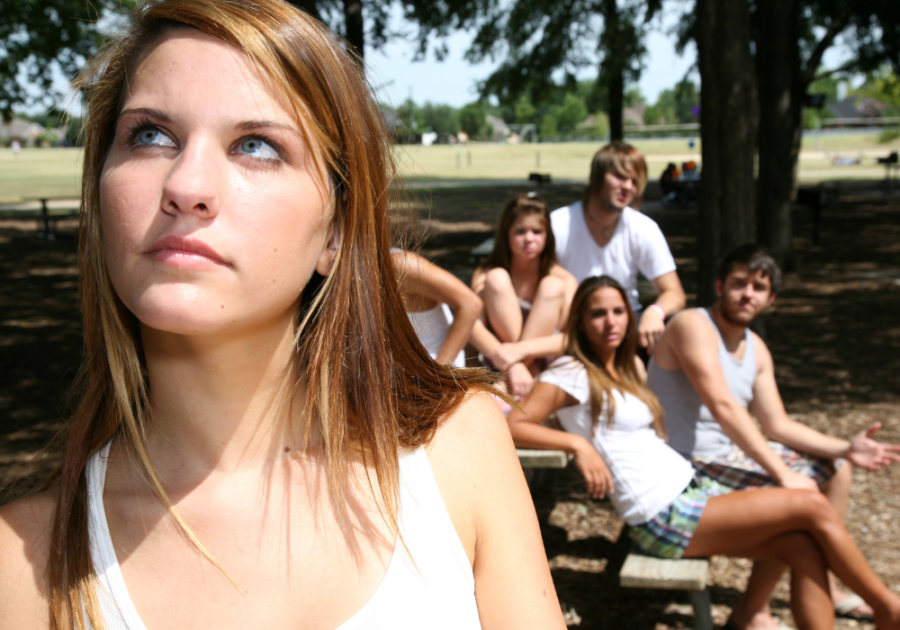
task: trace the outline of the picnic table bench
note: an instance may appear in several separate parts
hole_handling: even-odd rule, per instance
[[[884,165],[886,169],[885,179],[886,181],[886,186],[888,191],[892,190],[893,180],[893,171],[900,170],[900,154],[895,151],[885,157],[877,159],[878,164]]]
[[[796,203],[800,205],[804,205],[810,208],[813,213],[813,244],[818,246],[819,242],[820,226],[822,209],[833,204],[837,199],[839,195],[838,189],[832,186],[827,186],[820,184],[815,186],[805,186],[797,188]]]
[[[70,196],[62,196],[26,197],[21,200],[27,204],[40,201],[40,213],[36,215],[27,208],[14,208],[15,216],[5,216],[8,218],[26,220],[38,219],[37,236],[52,241],[56,239],[56,223],[61,219],[76,217],[80,214],[78,208],[81,202]],[[50,214],[49,203],[57,201],[74,201],[74,207],[70,207],[70,211],[62,214]]]
[[[694,610],[696,630],[713,630],[710,595],[708,590],[709,564],[708,559],[681,559],[675,560],[655,558],[631,552],[626,558],[619,575],[621,587],[630,588],[650,588],[687,591],[688,597]]]

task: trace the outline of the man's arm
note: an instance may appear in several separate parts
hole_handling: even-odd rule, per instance
[[[655,303],[659,308],[646,307],[641,317],[638,328],[638,334],[639,344],[652,353],[654,347],[665,328],[665,318],[683,309],[686,302],[684,291],[676,271],[672,270],[650,281],[658,294]]]
[[[671,322],[665,334],[670,335],[667,344],[674,356],[678,368],[682,369],[693,387],[727,436],[749,456],[761,465],[782,487],[813,489],[817,487],[813,480],[793,472],[769,446],[748,412],[732,395],[718,359],[719,338],[715,331],[701,314],[694,312],[685,312]]]
[[[900,446],[883,444],[870,438],[880,427],[875,425],[857,435],[852,441],[827,436],[803,424],[790,419],[787,415],[775,381],[773,359],[764,342],[757,335],[752,334],[758,369],[750,408],[769,437],[796,450],[831,459],[846,458],[856,465],[871,470],[876,470],[882,466],[900,459],[897,454],[900,450]]]

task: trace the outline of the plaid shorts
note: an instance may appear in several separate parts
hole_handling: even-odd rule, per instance
[[[733,445],[731,452],[724,456],[707,458],[694,458],[691,463],[699,473],[716,481],[732,489],[750,489],[777,486],[775,480],[754,460],[749,457],[737,446]],[[844,460],[823,458],[800,452],[777,442],[769,442],[769,446],[781,457],[785,464],[795,472],[811,478],[820,486],[829,480],[843,464]]]
[[[639,552],[645,555],[669,559],[680,559],[687,548],[695,531],[703,510],[710,498],[729,493],[731,489],[696,472],[690,483],[680,495],[669,505],[648,522],[630,528],[629,534]]]

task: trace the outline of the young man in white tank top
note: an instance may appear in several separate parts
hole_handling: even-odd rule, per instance
[[[649,366],[648,383],[664,407],[670,444],[705,474],[734,489],[767,486],[820,489],[845,518],[849,497],[852,470],[842,460],[872,471],[899,459],[900,446],[882,444],[870,438],[881,426],[878,422],[849,441],[827,436],[789,418],[777,388],[772,357],[763,340],[748,329],[754,319],[772,304],[780,285],[781,271],[763,246],[748,243],[733,250],[722,259],[716,283],[717,303],[708,309],[691,309],[672,319],[659,341]],[[779,628],[768,607],[768,596],[784,569],[775,562],[757,561],[744,597],[732,614],[732,623],[742,630]],[[832,597],[839,615],[871,615],[871,610],[857,595],[838,592],[831,577]],[[752,413],[772,442],[768,442],[751,418]]]

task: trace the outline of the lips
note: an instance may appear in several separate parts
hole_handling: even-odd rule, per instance
[[[231,266],[214,248],[197,239],[174,235],[169,235],[155,242],[144,254],[159,262],[167,262],[179,266],[204,266],[210,263],[223,266]]]

